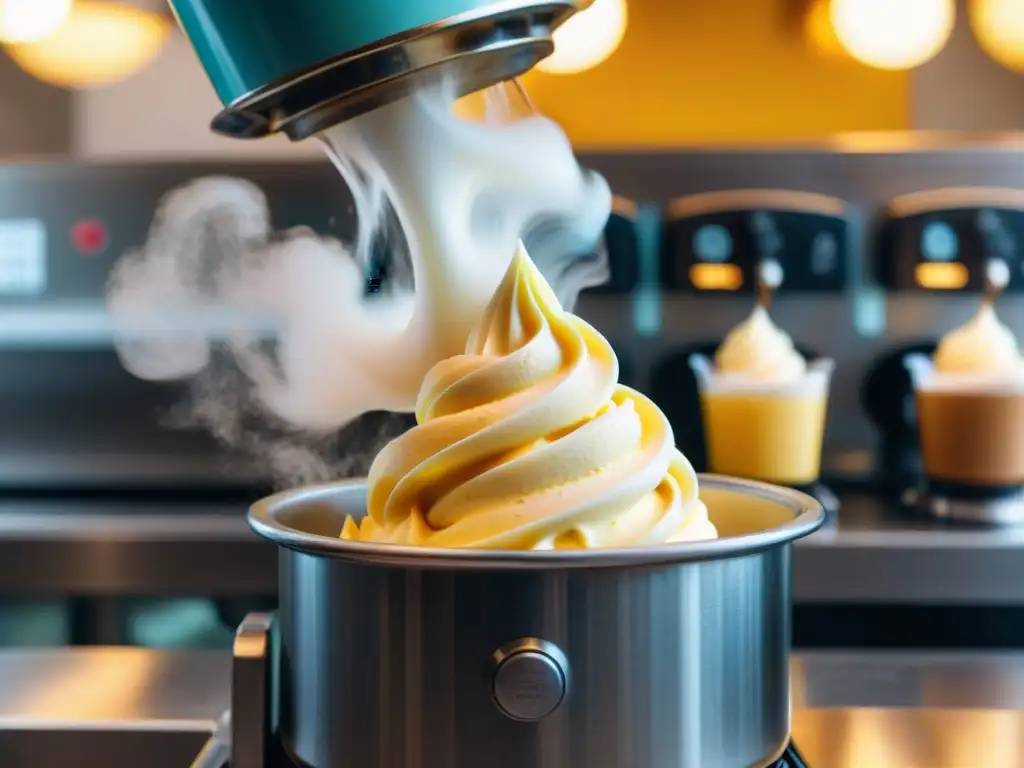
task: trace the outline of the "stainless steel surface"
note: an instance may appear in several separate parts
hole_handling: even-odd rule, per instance
[[[812,768],[1016,768],[1024,762],[1024,653],[827,652],[795,654],[791,664],[794,738]],[[211,732],[225,724],[219,719],[229,700],[231,661],[227,653],[194,651],[182,653],[135,649],[51,650],[45,651],[3,650],[0,658],[0,750],[5,768],[139,768],[182,768],[198,753]],[[166,748],[181,732],[192,736],[194,752],[180,760]],[[109,745],[94,755],[91,751],[97,744]]]
[[[53,504],[0,506],[0,594],[34,597],[69,595],[182,595],[263,596],[277,593],[277,548],[250,531],[240,505],[213,506],[206,508],[123,504],[121,509],[109,505],[76,503],[65,513]],[[795,602],[996,605],[1024,605],[1024,528],[998,529],[947,524],[914,513],[895,499],[886,500],[870,494],[841,493],[841,510],[817,532],[795,542],[793,557],[793,597]]]
[[[906,508],[898,499],[886,500],[867,494],[842,494],[840,512],[820,530],[795,544],[793,594],[797,603],[849,603],[1011,605],[1024,605],[1024,587],[1017,575],[1024,566],[1024,528],[997,528],[944,523]]]
[[[200,504],[194,501],[162,502],[25,500],[0,503],[0,594],[32,596],[188,596],[195,595],[228,596],[272,595],[277,591],[276,549],[253,534],[245,521],[244,505],[237,503]]]
[[[0,758],[5,768],[116,768],[180,768],[188,766],[215,728],[229,701],[230,675],[228,659],[221,652],[161,652],[138,649],[113,648],[85,650],[0,650]]]
[[[493,654],[494,669],[491,674],[491,692],[496,705],[502,713],[514,720],[533,722],[541,720],[553,713],[562,703],[567,694],[570,681],[569,663],[564,653],[552,643],[534,638],[526,638],[507,645]]]
[[[986,500],[971,500],[947,498],[916,489],[909,489],[902,497],[903,502],[909,506],[918,508],[938,519],[980,524],[1003,525],[1024,525],[1024,489],[1004,497]]]
[[[392,102],[437,79],[443,66],[459,66],[457,84],[461,96],[524,74],[553,51],[552,32],[574,12],[590,3],[576,0],[500,0],[485,8],[442,20],[339,57],[245,96],[220,113],[211,124],[214,131],[239,138],[258,138],[281,130],[294,140],[307,138],[326,128]],[[338,91],[339,82],[345,84],[345,90]]]
[[[585,766],[592,768],[691,768],[766,764],[783,752],[789,734],[790,542],[821,524],[824,512],[809,497],[764,485],[704,476],[703,486],[734,495],[731,503],[755,533],[701,544],[574,553],[461,551],[377,546],[338,540],[337,533],[346,515],[365,515],[364,488],[346,483],[282,495],[255,506],[250,517],[255,529],[280,544],[280,739],[287,753],[316,768],[354,765],[393,768],[415,765],[486,765],[502,768]],[[507,717],[491,704],[492,689],[481,670],[495,650],[521,638],[536,638],[558,645],[572,666],[573,688],[563,704],[534,729]],[[770,518],[776,531],[760,529]]]
[[[887,768],[1018,768],[1024,760],[1024,715],[1017,712],[972,710],[886,710],[862,708],[833,710],[805,710],[794,713],[793,738],[810,768],[864,768],[877,766]]]
[[[523,551],[407,546],[347,541],[338,536],[348,515],[361,519],[366,513],[366,486],[359,480],[343,481],[280,492],[257,502],[250,508],[249,523],[257,534],[287,549],[355,563],[414,568],[473,570],[539,570],[644,566],[696,563],[752,553],[765,548],[788,544],[817,530],[824,523],[825,515],[819,503],[809,496],[786,488],[711,474],[701,474],[699,478],[701,489],[731,492],[765,500],[788,510],[792,515],[782,523],[739,536],[724,536],[711,540],[639,547]]]
[[[841,652],[796,654],[791,665],[793,700],[793,739],[811,768],[864,768],[871,765],[887,768],[1018,768],[1024,761],[1024,653],[991,653]]]
[[[266,768],[270,751],[272,720],[272,687],[274,654],[272,643],[273,616],[253,613],[247,616],[237,631],[233,647],[231,708],[232,716],[231,736],[232,754],[232,768]]]

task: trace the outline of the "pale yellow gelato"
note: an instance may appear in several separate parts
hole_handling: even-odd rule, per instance
[[[991,303],[986,301],[969,322],[947,334],[940,342],[933,361],[936,372],[943,374],[972,374],[1001,379],[1018,377],[1023,373],[1021,356],[1016,338],[1010,329],[1000,322]]]
[[[806,361],[795,348],[791,337],[775,325],[765,308],[758,305],[745,321],[731,330],[715,354],[715,368],[717,373],[729,376],[739,376],[776,383],[792,382],[801,379],[807,371]]]
[[[359,524],[348,518],[341,535],[345,539],[426,546],[529,550],[631,546],[714,538],[718,535],[698,495],[697,476],[688,461],[676,450],[671,426],[658,408],[644,395],[618,384],[618,362],[608,342],[586,322],[562,309],[553,292],[521,247],[466,346],[466,353],[438,363],[426,376],[417,400],[417,426],[385,447],[373,463],[368,480],[367,514]]]

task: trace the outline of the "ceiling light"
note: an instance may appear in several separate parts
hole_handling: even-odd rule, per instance
[[[10,58],[21,68],[38,79],[56,86],[68,88],[85,88],[111,84],[128,78],[149,65],[162,48],[173,26],[172,21],[168,15],[106,0],[76,0],[66,21],[47,37],[34,42],[6,44],[5,48]]]
[[[838,42],[846,52],[861,63],[883,70],[906,70],[921,66],[940,52],[952,34],[956,19],[956,0],[830,0],[829,15]]]
[[[44,38],[51,34],[65,22],[69,15],[72,7],[72,0],[0,0],[0,42],[29,42]]]
[[[554,53],[540,62],[536,67],[541,71],[554,74],[574,74],[596,67],[608,58],[617,49],[625,34],[627,25],[627,10],[625,0],[595,0],[589,7],[575,14],[554,32],[553,37],[555,45]]]

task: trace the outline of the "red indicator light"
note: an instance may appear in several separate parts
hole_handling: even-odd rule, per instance
[[[71,236],[72,244],[76,251],[84,255],[94,255],[100,253],[106,249],[108,242],[108,234],[105,226],[99,219],[85,219],[75,223],[72,229]]]

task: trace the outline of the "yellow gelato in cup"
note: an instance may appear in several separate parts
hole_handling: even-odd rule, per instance
[[[631,546],[714,538],[718,535],[699,496],[695,471],[675,446],[671,427],[662,412],[647,397],[618,383],[618,362],[608,342],[588,324],[565,310],[521,246],[462,354],[439,363],[425,376],[417,403],[417,426],[385,447],[373,462],[367,482],[367,514],[359,524],[348,518],[341,535],[345,539],[439,547],[532,550]]]
[[[690,361],[697,377],[701,398],[709,467],[713,472],[787,485],[806,485],[818,480],[826,416],[828,390],[834,362],[824,359],[808,364],[795,348],[792,339],[774,324],[765,307],[758,305],[747,319],[731,331],[717,351],[713,364],[702,356],[694,355]]]

